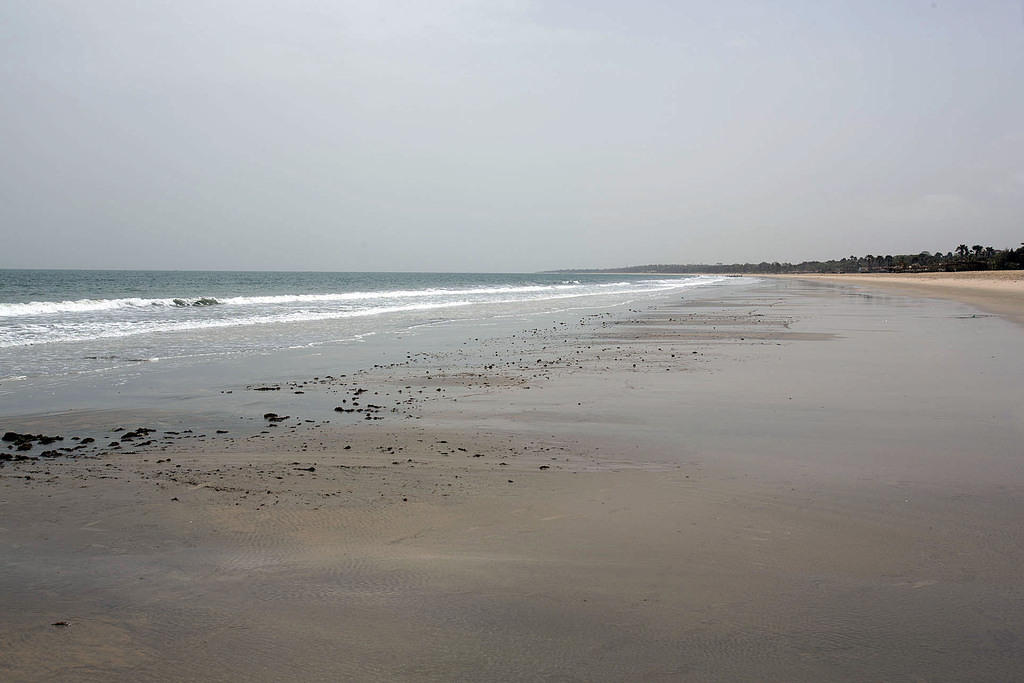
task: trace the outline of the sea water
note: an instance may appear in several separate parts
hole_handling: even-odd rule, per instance
[[[0,415],[71,409],[87,397],[90,403],[132,402],[153,395],[181,396],[202,390],[205,384],[281,379],[301,371],[327,367],[343,367],[370,361],[401,339],[404,351],[418,350],[415,339],[428,339],[425,330],[447,326],[463,338],[483,330],[508,330],[544,316],[626,305],[652,296],[730,283],[727,277],[668,277],[610,274],[501,274],[0,270]]]

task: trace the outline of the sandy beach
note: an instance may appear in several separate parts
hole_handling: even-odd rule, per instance
[[[294,378],[305,399],[325,401],[344,409],[331,422],[283,409],[254,433],[155,434],[95,457],[6,461],[0,469],[0,674],[4,680],[772,680],[1012,680],[1024,676],[1024,356],[1022,279],[1014,275],[768,278],[714,297],[666,296],[653,307],[594,313],[443,354],[411,358],[340,378]],[[42,418],[18,429],[55,430],[61,418]]]
[[[922,273],[827,274],[770,276],[775,277],[797,277],[811,281],[842,282],[915,294],[926,297],[937,297],[954,299],[1003,316],[1024,325],[1024,271],[1016,270],[999,271],[932,272]]]

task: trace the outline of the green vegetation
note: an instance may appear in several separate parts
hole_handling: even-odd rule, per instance
[[[849,256],[838,260],[818,261],[805,261],[797,264],[773,262],[721,264],[654,264],[606,269],[572,269],[553,272],[583,272],[704,273],[856,273],[879,272],[944,272],[1024,269],[1024,242],[1019,248],[998,250],[990,246],[976,245],[969,247],[964,243],[948,253],[923,251],[917,254]]]

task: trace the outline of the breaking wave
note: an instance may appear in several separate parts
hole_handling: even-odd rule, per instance
[[[177,298],[155,299],[136,298],[88,299],[57,301],[35,301],[24,303],[0,303],[0,317],[19,317],[73,313],[112,311],[120,309],[144,309],[158,307],[175,307],[179,308],[218,305],[221,301],[213,297],[198,297],[194,298]]]
[[[411,289],[241,296],[191,296],[187,297],[87,299],[0,304],[0,348],[107,339],[150,334],[360,318],[394,314],[411,314],[479,305],[492,312],[495,305],[524,304],[607,295],[631,295],[676,290],[722,282],[722,277],[693,277],[581,283],[577,281],[564,281],[548,284],[491,284],[472,287],[427,287]]]
[[[315,294],[292,294],[261,296],[239,296],[225,297],[201,296],[197,297],[85,299],[60,301],[35,301],[24,303],[0,303],[0,317],[20,317],[57,314],[157,308],[185,308],[224,305],[262,305],[369,301],[383,299],[400,299],[478,295],[509,295],[554,292],[562,293],[575,289],[584,289],[579,281],[565,281],[559,284],[545,285],[484,287],[458,289],[434,288],[407,290],[362,291]],[[629,286],[629,281],[594,285],[599,288]]]

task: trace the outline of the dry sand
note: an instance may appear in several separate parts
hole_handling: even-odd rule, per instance
[[[797,277],[813,281],[843,282],[916,294],[927,297],[941,297],[954,299],[1006,317],[1024,325],[1024,270],[1008,270],[1004,271],[982,271],[891,274],[828,274],[771,276],[776,277]]]
[[[176,442],[97,458],[9,463],[0,470],[0,673],[5,680],[982,680],[1012,680],[1024,676],[1024,400],[1024,329],[964,304],[792,279],[776,279],[708,301],[676,299],[626,315],[601,315],[403,366],[371,370],[358,380],[375,402],[404,409],[379,421],[308,423],[294,418],[252,439]]]

